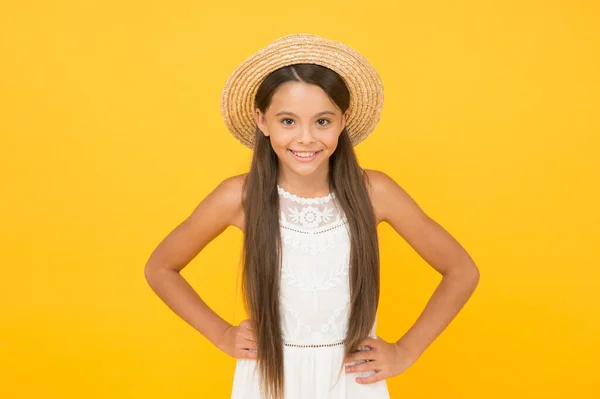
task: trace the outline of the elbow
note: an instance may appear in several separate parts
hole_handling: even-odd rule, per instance
[[[463,278],[470,284],[471,284],[473,290],[476,288],[479,283],[480,277],[480,272],[478,267],[473,263],[471,263],[466,269],[464,272],[464,276]]]
[[[155,250],[150,256],[146,262],[144,269],[144,276],[150,284],[158,279],[162,279],[162,277],[165,273],[169,273],[174,271],[179,273],[179,269],[169,263],[165,257],[159,252]]]
[[[147,282],[151,287],[156,280],[157,270],[157,268],[156,267],[152,267],[150,263],[147,263],[144,268],[144,277]]]
[[[475,265],[474,265],[472,274],[473,278],[473,283],[475,287],[479,284],[480,277],[480,273],[479,268]]]
[[[479,269],[474,262],[470,261],[461,264],[463,266],[454,268],[447,273],[449,275],[461,280],[466,284],[472,285],[474,289],[478,285],[480,278],[480,273]]]
[[[173,270],[161,264],[157,264],[152,262],[148,262],[144,268],[144,276],[146,280],[150,286],[154,286],[158,281],[162,280],[165,273],[173,271]]]

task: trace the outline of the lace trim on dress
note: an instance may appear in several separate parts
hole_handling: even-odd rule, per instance
[[[342,340],[334,343],[324,344],[294,344],[286,342],[282,343],[286,346],[302,348],[309,348],[326,347],[339,346],[344,345],[345,341],[346,340]]]
[[[311,198],[307,198],[298,196],[287,191],[278,185],[277,186],[278,192],[284,196],[284,197],[300,204],[320,204],[329,202],[331,199],[335,198],[335,193],[329,193],[327,196]]]
[[[342,226],[346,224],[347,222],[346,218],[343,218],[342,220],[334,222],[334,223],[318,229],[312,230],[301,230],[296,227],[296,225],[292,225],[288,223],[287,224],[284,220],[280,220],[281,224],[281,227],[286,229],[297,233],[313,235],[316,234],[321,234],[332,230]]]

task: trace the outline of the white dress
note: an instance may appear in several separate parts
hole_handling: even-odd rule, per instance
[[[354,378],[373,375],[374,371],[347,374],[344,369],[339,373],[344,357],[344,342],[349,314],[349,266],[350,244],[346,220],[334,194],[318,198],[301,198],[278,187],[280,202],[280,229],[282,241],[282,257],[280,307],[284,346],[284,399],[390,399],[385,379],[369,384],[358,384]],[[236,359],[231,399],[265,399],[260,395],[258,372],[255,359]],[[375,338],[375,322],[370,336]],[[302,345],[329,345],[317,347],[307,347]],[[368,350],[367,346],[359,349]]]

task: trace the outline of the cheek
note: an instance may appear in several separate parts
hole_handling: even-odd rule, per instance
[[[272,147],[277,151],[282,151],[286,149],[287,147],[287,142],[281,139],[281,137],[273,136],[272,135],[270,140]]]
[[[294,133],[291,131],[283,129],[278,129],[276,128],[271,131],[271,141],[274,146],[283,147],[289,147],[290,143],[294,141]]]
[[[276,149],[285,149],[289,146],[290,140],[285,133],[277,132],[272,134],[271,135],[270,140],[272,144],[272,146]]]
[[[329,136],[325,138],[324,137],[322,142],[326,145],[329,150],[334,151],[338,144],[338,136]]]

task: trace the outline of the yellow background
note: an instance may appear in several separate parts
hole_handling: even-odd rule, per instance
[[[387,381],[393,398],[600,398],[598,358],[600,347],[599,160],[599,5],[592,1],[499,1],[301,2],[105,1],[4,1],[0,7],[0,207],[2,270],[0,281],[0,398],[228,398],[235,363],[169,310],[149,288],[142,270],[152,250],[222,179],[248,170],[251,153],[227,132],[218,109],[221,89],[232,70],[249,55],[283,34],[306,32],[345,42],[366,56],[379,71],[386,89],[381,123],[369,139],[356,148],[363,167],[386,171],[468,250],[481,270],[480,285],[461,313],[408,371]],[[382,291],[377,335],[389,341],[398,339],[416,319],[440,278],[388,225],[381,225]],[[232,227],[216,238],[182,273],[212,308],[233,324],[244,318],[236,282],[242,235]]]

